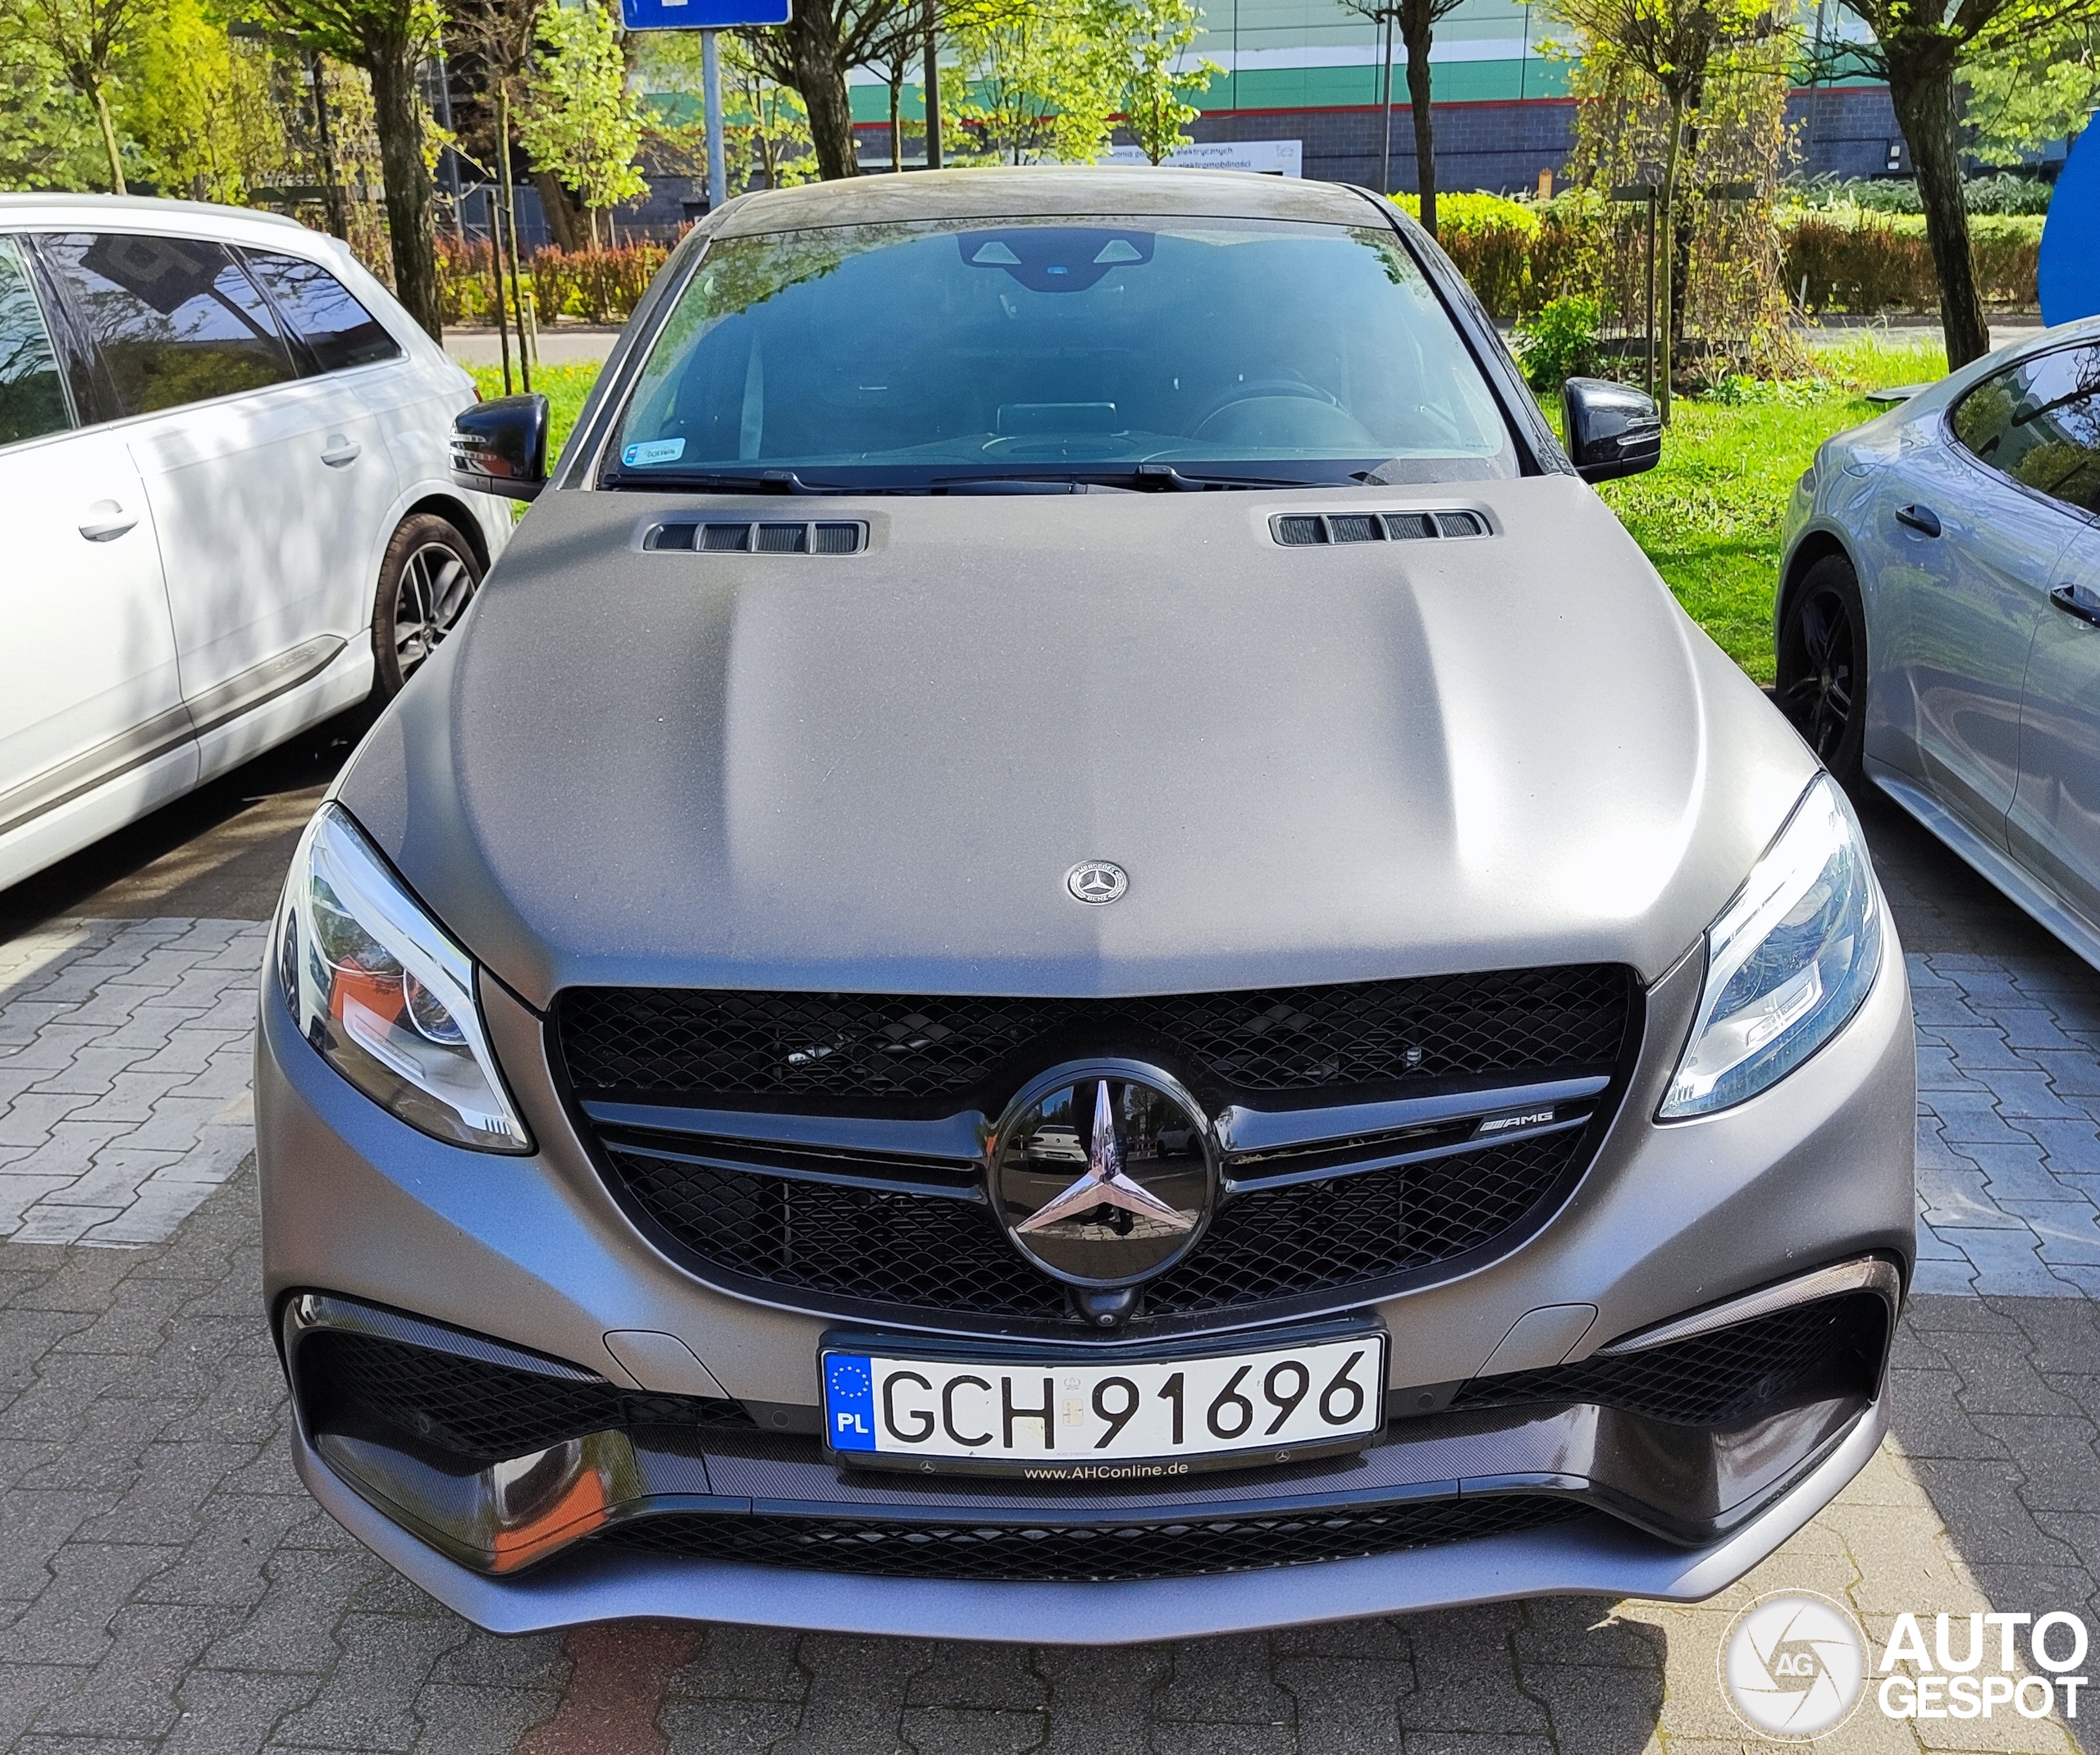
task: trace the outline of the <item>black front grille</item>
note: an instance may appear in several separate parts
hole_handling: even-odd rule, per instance
[[[1582,1515],[1582,1507],[1568,1501],[1530,1495],[1446,1500],[1305,1515],[1108,1525],[952,1525],[789,1517],[664,1514],[614,1527],[598,1541],[650,1552],[884,1577],[989,1581],[1124,1581],[1253,1570],[1396,1552],[1542,1527]]]
[[[363,1333],[323,1329],[304,1335],[298,1344],[294,1370],[304,1411],[316,1429],[374,1421],[463,1457],[486,1461],[518,1457],[593,1432],[655,1425],[752,1429],[751,1419],[737,1402],[626,1392],[604,1380],[543,1374]]]
[[[1064,1290],[1019,1257],[983,1202],[878,1190],[846,1181],[818,1182],[731,1171],[608,1144],[605,1153],[628,1197],[703,1270],[873,1304],[980,1315],[1058,1320],[1066,1315]],[[1577,1129],[1434,1161],[1239,1194],[1223,1202],[1202,1242],[1187,1260],[1144,1288],[1144,1311],[1152,1317],[1189,1316],[1345,1288],[1358,1292],[1450,1264],[1505,1237],[1564,1182],[1584,1147],[1585,1133]]]
[[[1015,1084],[1070,1052],[1119,1052],[1125,1043],[1162,1055],[1203,1094],[1308,1092],[1570,1068],[1610,1069],[1622,1055],[1633,996],[1628,972],[1617,965],[1582,966],[1335,986],[1107,1001],[606,988],[568,989],[556,1004],[557,1037],[569,1082],[580,1096],[683,1101],[816,1098],[878,1103],[979,1097],[995,1113]],[[988,1090],[1004,1074],[1008,1088]]]
[[[1732,1425],[1778,1406],[1833,1394],[1874,1394],[1887,1340],[1888,1306],[1878,1295],[1862,1292],[1796,1306],[1706,1334],[1632,1353],[1599,1356],[1573,1365],[1474,1380],[1463,1387],[1450,1405],[1454,1411],[1546,1403],[1600,1403],[1669,1423],[1705,1426]]]

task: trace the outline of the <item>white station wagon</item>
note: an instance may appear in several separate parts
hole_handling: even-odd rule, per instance
[[[159,199],[15,194],[0,200],[0,887],[25,877],[368,695],[392,692],[458,619],[511,526],[502,502],[454,487],[446,471],[451,417],[477,399],[471,381],[340,244],[274,215]]]

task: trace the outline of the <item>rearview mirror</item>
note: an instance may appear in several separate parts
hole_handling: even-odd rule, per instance
[[[549,407],[546,397],[537,394],[502,398],[467,408],[454,417],[450,444],[450,473],[454,484],[463,488],[529,501],[537,497],[547,478]]]
[[[1645,472],[1659,463],[1661,449],[1661,423],[1655,401],[1643,392],[1611,381],[1571,376],[1563,387],[1564,426],[1567,453],[1582,480],[1596,482]]]

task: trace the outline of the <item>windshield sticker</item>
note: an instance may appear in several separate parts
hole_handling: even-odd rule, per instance
[[[682,458],[685,443],[682,437],[632,444],[623,449],[622,458],[623,465],[629,467],[652,465],[678,461]]]

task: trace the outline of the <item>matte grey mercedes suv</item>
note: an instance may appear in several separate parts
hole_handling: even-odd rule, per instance
[[[296,1403],[298,1467],[336,1517],[442,1601],[500,1630],[633,1614],[1030,1641],[1132,1641],[1559,1590],[1698,1598],[1739,1577],[1829,1500],[1879,1441],[1886,1351],[1913,1251],[1913,1053],[1905,967],[1849,805],[1778,712],[1688,620],[1587,482],[1651,463],[1659,441],[1645,398],[1595,381],[1570,385],[1564,451],[1451,264],[1390,204],[1340,187],[1201,172],[968,171],[760,194],[727,204],[673,255],[624,335],[550,481],[543,402],[514,398],[459,417],[454,469],[534,505],[467,617],[369,734],[298,850],[264,971],[257,1088],[270,1306]]]

